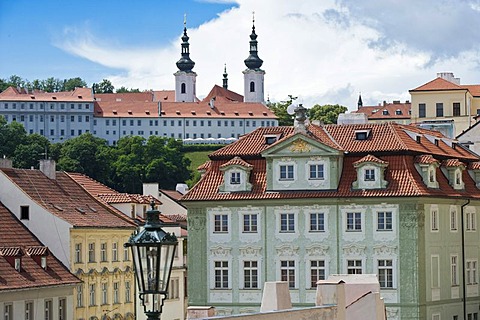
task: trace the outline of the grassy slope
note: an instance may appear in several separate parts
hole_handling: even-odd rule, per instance
[[[192,187],[194,183],[196,183],[200,177],[200,176],[197,171],[197,167],[209,160],[208,155],[209,154],[213,152],[214,151],[197,151],[193,152],[189,152],[185,153],[185,155],[191,162],[189,168],[193,173],[194,174],[192,178],[185,182],[190,186],[188,187]]]

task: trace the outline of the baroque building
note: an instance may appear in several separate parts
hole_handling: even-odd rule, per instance
[[[265,71],[260,68],[264,62],[258,57],[258,44],[254,25],[250,37],[250,53],[245,62],[247,69],[243,71],[245,97],[228,89],[228,75],[225,68],[223,76],[223,86],[214,85],[210,92],[201,100],[197,98],[195,64],[191,57],[186,25],[183,31],[181,47],[181,57],[176,63],[178,70],[175,74],[175,90],[154,90],[137,93],[123,93],[101,94],[95,93],[89,88],[78,88],[71,92],[62,92],[48,93],[35,91],[29,92],[24,89],[11,87],[0,93],[0,115],[4,116],[8,122],[16,121],[24,125],[28,134],[37,133],[45,136],[52,142],[60,142],[89,132],[96,136],[107,140],[110,145],[114,145],[122,137],[130,135],[142,136],[147,139],[152,136],[180,139],[188,143],[229,143],[236,140],[242,135],[261,127],[278,125],[277,117],[265,106],[264,95],[264,79]]]
[[[231,144],[210,154],[210,161],[200,167],[203,177],[181,200],[188,210],[188,235],[196,241],[189,241],[189,304],[195,306],[215,306],[219,314],[234,314],[258,311],[264,281],[288,281],[294,306],[312,306],[315,301],[316,283],[332,274],[377,274],[389,319],[448,319],[463,318],[474,319],[478,317],[478,259],[480,246],[477,218],[480,207],[480,160],[478,156],[437,132],[395,123],[317,126],[305,123],[305,109],[298,106],[295,127],[259,128]]]

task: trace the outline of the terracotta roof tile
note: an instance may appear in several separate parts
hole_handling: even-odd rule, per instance
[[[211,162],[212,161],[206,161],[206,162],[197,167],[197,171],[202,171],[206,170],[204,171],[208,170],[209,166],[210,168]]]
[[[26,249],[26,254],[32,256],[43,256],[48,255],[48,248],[44,246],[33,246]]]
[[[167,196],[174,200],[178,201],[182,196],[183,195],[179,192],[175,190],[169,190],[161,189],[160,191]]]
[[[244,100],[243,96],[232,91],[224,88],[217,85],[215,85],[211,90],[207,96],[202,100],[205,102],[211,102],[209,101],[213,98],[218,99],[223,99],[227,101],[230,101],[243,102]]]
[[[418,87],[409,91],[409,92],[422,91],[443,90],[464,90],[462,87],[454,83],[444,79],[440,77],[437,77],[437,78]]]
[[[368,119],[374,120],[379,119],[410,119],[411,117],[410,113],[411,107],[411,103],[387,103],[383,105],[375,106],[363,106],[356,110],[351,113],[363,113],[367,115]]]
[[[35,201],[50,212],[76,227],[126,228],[134,228],[135,224],[131,219],[122,214],[115,211],[98,201],[72,179],[69,175],[64,172],[56,172],[56,179],[50,179],[38,170],[14,169],[0,169],[13,182]]]
[[[424,164],[439,163],[438,159],[437,161],[432,155],[423,154],[425,155],[420,155],[415,158],[415,163]]]
[[[28,93],[24,90],[19,91],[12,87],[7,88],[7,89],[0,93],[0,101],[8,101],[12,100],[21,101],[29,101],[36,102],[34,101],[61,102],[93,102],[94,98],[93,93],[91,88],[77,88],[73,91],[57,92],[52,93],[46,92],[36,91]]]
[[[471,162],[470,164],[469,162],[468,169],[471,170],[480,170],[480,162]]]
[[[20,247],[0,247],[0,256],[5,257],[15,257],[24,255]]]
[[[229,166],[236,165],[242,166],[248,168],[252,168],[253,166],[247,162],[241,159],[240,157],[236,156],[235,157],[231,159],[231,160],[220,166],[220,169],[225,168]]]
[[[354,166],[358,166],[359,164],[367,162],[371,162],[381,164],[388,165],[388,162],[382,160],[370,154],[366,156],[353,163]]]
[[[149,204],[153,201],[157,204],[161,204],[161,202],[157,199],[151,196],[146,196],[138,194],[118,193],[110,193],[108,194],[97,194],[96,196],[102,199],[106,202],[110,204],[117,203],[126,203],[145,204]]]
[[[442,162],[442,166],[449,167],[457,167],[461,166],[465,167],[465,164],[461,162],[457,159],[447,159]]]
[[[47,255],[47,269],[43,269],[34,259],[31,255],[24,255],[21,259],[21,266],[22,270],[18,273],[14,268],[7,260],[7,258],[0,256],[0,293],[4,290],[13,290],[51,286],[72,285],[80,283],[80,280],[70,273],[66,267],[51,254]],[[4,247],[17,248],[12,251],[40,252],[38,251],[48,250],[5,206],[0,201],[0,235],[0,247]]]

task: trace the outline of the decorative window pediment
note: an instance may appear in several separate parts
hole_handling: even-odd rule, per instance
[[[353,189],[381,189],[386,188],[388,182],[384,178],[385,174],[385,170],[388,166],[388,162],[382,160],[372,155],[368,155],[353,163],[354,167],[357,172],[357,179],[352,185]]]
[[[437,169],[440,165],[439,161],[435,159],[432,155],[428,155],[420,155],[415,158],[415,167],[416,169],[422,177],[423,183],[429,188],[440,188],[437,180]]]
[[[220,171],[224,172],[224,182],[219,187],[219,192],[232,192],[247,191],[251,191],[253,185],[249,181],[251,171],[253,168],[253,166],[237,156],[232,159],[224,164],[220,166]]]
[[[476,185],[477,188],[480,189],[480,162],[473,162],[468,165],[468,172],[472,179],[475,181]]]
[[[456,190],[463,190],[465,186],[463,180],[463,172],[466,167],[462,162],[457,159],[448,159],[443,161],[441,167],[442,171],[448,179],[450,185]]]

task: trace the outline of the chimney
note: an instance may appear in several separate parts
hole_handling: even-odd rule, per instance
[[[12,164],[12,160],[7,158],[1,158],[0,161],[0,168],[6,168],[4,169],[13,168]]]
[[[460,78],[455,78],[453,72],[438,72],[437,74],[437,78],[438,77],[451,82],[455,84],[460,85]]]
[[[306,129],[305,122],[307,120],[306,113],[307,109],[302,106],[304,105],[300,104],[294,109],[295,115],[294,127],[295,133],[306,133]]]
[[[55,180],[56,178],[56,164],[54,160],[48,159],[41,159],[40,162],[40,171],[46,175],[49,179]]]

